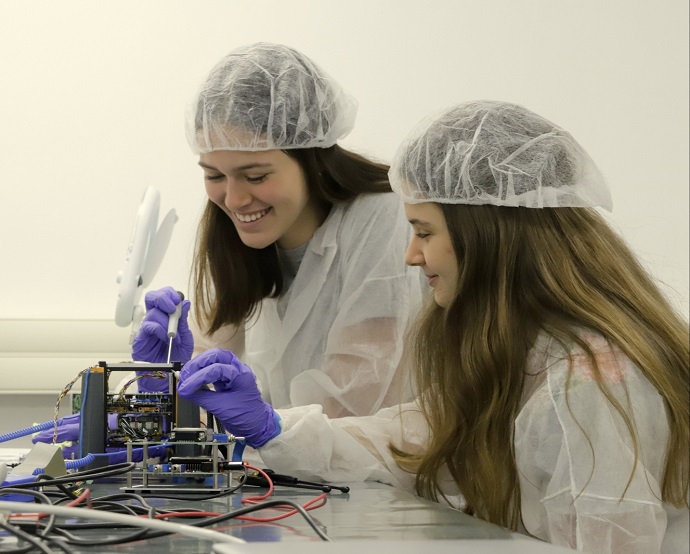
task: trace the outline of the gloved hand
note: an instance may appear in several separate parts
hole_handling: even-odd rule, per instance
[[[58,419],[58,430],[56,444],[60,444],[62,449],[64,458],[69,459],[79,455],[80,413],[77,413]],[[31,439],[33,444],[40,442],[49,444],[53,444],[54,427],[51,427],[36,434]],[[108,414],[108,427],[115,430],[117,423],[117,414]]]
[[[145,305],[147,310],[139,330],[133,342],[132,357],[134,361],[143,361],[153,363],[166,363],[168,358],[169,339],[167,334],[169,315],[173,313],[181,300],[180,295],[171,287],[165,287],[159,290],[147,292],[145,296]],[[193,337],[189,327],[187,318],[191,304],[188,300],[183,300],[182,305],[181,316],[179,320],[177,335],[173,340],[171,352],[171,361],[178,361],[183,364],[190,360],[194,345]],[[168,380],[146,377],[138,381],[139,392],[168,392]],[[141,375],[147,373],[138,371],[137,374]]]
[[[181,371],[177,389],[180,397],[190,400],[218,418],[226,430],[237,436],[244,437],[249,445],[255,448],[260,447],[280,433],[280,418],[271,406],[263,401],[256,382],[256,377],[249,366],[243,363],[230,351],[217,348],[204,352],[187,363]],[[215,390],[210,390],[206,385],[213,385]]]

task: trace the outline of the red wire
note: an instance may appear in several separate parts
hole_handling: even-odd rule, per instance
[[[289,506],[284,507],[290,511],[288,511],[282,514],[271,517],[264,517],[264,518],[248,516],[239,516],[235,519],[257,522],[271,522],[286,518],[296,514],[299,511]],[[327,502],[327,493],[322,493],[322,494],[314,498],[308,502],[302,505],[307,512],[321,507]],[[318,501],[320,501],[319,505],[311,505]]]
[[[270,478],[268,474],[259,468],[254,467],[246,463],[247,468],[255,471],[265,478],[268,484],[268,491],[264,494],[260,496],[251,497],[247,497],[242,499],[242,503],[257,504],[261,500],[263,500],[267,498],[273,493],[274,487],[272,479]]]
[[[93,508],[91,500],[91,490],[87,488],[75,499],[65,505],[65,506],[70,507],[74,507],[85,501],[87,502],[87,506],[92,509]]]
[[[260,523],[268,523],[289,517],[298,513],[298,510],[288,505],[271,507],[271,509],[278,510],[288,510],[277,515],[269,517],[238,516],[234,519]],[[253,505],[260,505],[261,501],[266,499],[271,496],[274,490],[273,482],[269,475],[261,469],[245,464],[247,468],[255,471],[265,478],[268,484],[268,491],[262,495],[243,498],[242,503]],[[154,516],[158,519],[163,519],[171,517],[197,517],[201,516],[212,517],[220,514],[208,512],[172,512]],[[326,504],[328,495],[326,493],[322,493],[301,505],[307,512],[321,507]]]
[[[239,516],[235,519],[256,522],[270,522],[286,518],[298,513],[296,509],[287,505],[283,507],[277,506],[271,509],[279,509],[288,510],[287,512],[273,517],[263,517]],[[268,491],[263,495],[255,497],[250,497],[242,499],[242,503],[258,505],[260,500],[264,500],[271,495],[274,489],[272,480],[268,474],[259,468],[254,467],[248,464],[245,464],[247,468],[256,471],[267,480],[269,487]],[[327,493],[322,493],[303,504],[302,507],[307,511],[319,508],[326,504],[327,500]]]
[[[90,495],[91,495],[91,490],[87,488],[76,498],[64,505],[67,507],[75,507],[82,503],[86,500],[88,508],[93,508]],[[24,518],[29,517],[37,519],[43,518],[48,516],[50,514],[44,513],[15,513],[8,516],[11,518],[15,518],[20,517]]]
[[[189,512],[172,512],[157,514],[153,519],[164,519],[174,517],[213,517],[220,516],[222,513],[210,512],[203,512],[191,511]],[[148,518],[148,516],[140,516],[138,517]]]
[[[239,516],[234,519],[260,523],[268,523],[289,517],[298,513],[298,510],[288,505],[283,506],[270,507],[275,510],[288,510],[276,516],[268,517]],[[268,491],[262,495],[243,498],[242,503],[253,505],[260,505],[261,501],[266,499],[271,496],[274,490],[273,481],[267,473],[260,469],[245,463],[246,467],[259,473],[265,478],[268,484]],[[172,512],[156,515],[154,519],[163,519],[175,517],[214,517],[222,514],[213,512],[202,512],[193,511],[189,512]],[[325,505],[328,497],[327,493],[322,493],[301,505],[307,511],[317,509]],[[65,505],[68,507],[74,507],[86,501],[88,507],[93,508],[91,500],[91,489],[85,489],[83,493],[75,499]],[[45,517],[49,514],[11,514],[10,517],[31,516],[37,518]]]

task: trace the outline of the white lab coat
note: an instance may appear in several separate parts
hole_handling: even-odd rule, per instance
[[[256,316],[233,338],[233,329],[225,328],[208,338],[195,331],[195,355],[213,346],[233,350],[257,375],[264,399],[277,408],[319,403],[331,417],[374,414],[382,407],[394,405],[410,397],[399,367],[405,329],[418,308],[425,285],[419,269],[406,266],[403,258],[411,230],[401,202],[393,193],[361,195],[353,201],[334,206],[322,226],[317,229],[307,248],[296,275],[287,292],[289,296],[284,318],[279,318],[276,299],[264,299]]]
[[[573,350],[574,367],[566,404],[565,383],[569,372],[567,355],[559,344],[548,336],[541,336],[531,352],[522,406],[514,425],[515,451],[520,483],[523,532],[552,543],[591,553],[653,553],[676,554],[689,552],[689,514],[687,509],[676,509],[660,501],[660,487],[669,429],[664,402],[656,390],[633,363],[617,349],[612,350],[601,336],[591,333],[582,333],[596,354],[599,364],[616,399],[633,415],[639,439],[639,459],[624,499],[620,501],[632,470],[633,453],[627,431],[620,417],[592,379],[591,368],[582,351]],[[423,449],[428,436],[426,425],[414,402],[400,408],[390,407],[371,417],[328,419],[319,406],[308,406],[278,411],[282,419],[282,433],[259,450],[265,466],[277,472],[336,482],[359,480],[378,480],[413,491],[414,476],[397,467],[387,448],[389,442],[409,450]],[[462,506],[462,497],[445,475],[444,487],[452,505]]]

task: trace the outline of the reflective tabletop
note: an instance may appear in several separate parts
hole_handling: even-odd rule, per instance
[[[334,542],[328,545],[299,513],[270,523],[231,519],[208,528],[247,541],[246,545],[220,544],[180,533],[122,544],[104,544],[110,539],[132,534],[133,530],[109,526],[95,530],[79,531],[79,536],[99,540],[99,546],[70,547],[70,552],[147,552],[152,554],[175,552],[264,552],[268,546],[271,552],[304,552],[324,547],[326,552],[343,552],[332,544],[348,541],[356,550],[358,541],[362,548],[361,552],[376,551],[371,544],[379,544],[384,552],[397,543],[407,545],[408,551],[426,551],[421,545],[429,543],[436,553],[445,552],[465,542],[474,543],[475,552],[530,552],[525,547],[531,545],[536,553],[545,544],[524,538],[440,504],[419,498],[409,493],[383,484],[367,482],[346,484],[350,487],[349,493],[329,492],[325,505],[308,512],[318,527]],[[194,495],[177,499],[164,499],[151,494],[141,494],[149,505],[162,509],[187,510],[200,510],[217,513],[227,513],[244,507],[243,499],[265,493],[266,489],[247,486],[227,496],[203,500],[193,500]],[[269,500],[289,500],[303,505],[321,492],[277,486]],[[97,498],[122,492],[123,483],[91,484],[92,497]],[[248,515],[260,517],[274,516],[279,512],[267,509]],[[271,548],[268,543],[280,543]]]

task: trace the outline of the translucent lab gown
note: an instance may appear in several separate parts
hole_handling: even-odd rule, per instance
[[[573,368],[568,395],[571,408],[566,404],[565,385],[569,370],[566,354],[558,343],[546,336],[540,337],[530,355],[528,380],[514,428],[515,451],[521,492],[522,532],[552,543],[591,553],[659,553],[670,554],[687,553],[690,547],[688,509],[675,509],[659,500],[669,428],[664,402],[656,390],[633,363],[618,350],[610,348],[600,335],[585,333],[614,396],[633,415],[639,439],[639,458],[623,501],[619,501],[633,471],[633,452],[630,439],[622,419],[605,397],[593,379],[589,362],[581,350],[573,350]],[[326,417],[319,406],[308,406],[278,411],[282,419],[282,433],[259,450],[266,467],[278,472],[335,482],[377,480],[413,491],[414,476],[399,469],[387,449],[389,441],[409,451],[421,452],[428,438],[427,428],[415,402],[399,407],[387,408],[370,417],[333,420]],[[462,497],[447,475],[442,475],[443,486],[453,505],[462,507]]]
[[[402,203],[393,193],[361,195],[352,202],[334,206],[325,221],[311,239],[282,305],[284,316],[280,317],[276,298],[263,300],[259,314],[233,337],[234,329],[226,328],[208,338],[195,331],[195,354],[212,347],[226,348],[236,353],[257,375],[264,400],[276,407],[285,407],[318,404],[332,417],[375,414],[381,407],[395,405],[410,395],[398,369],[406,326],[420,304],[423,287],[420,270],[405,265],[404,256],[410,232]]]

